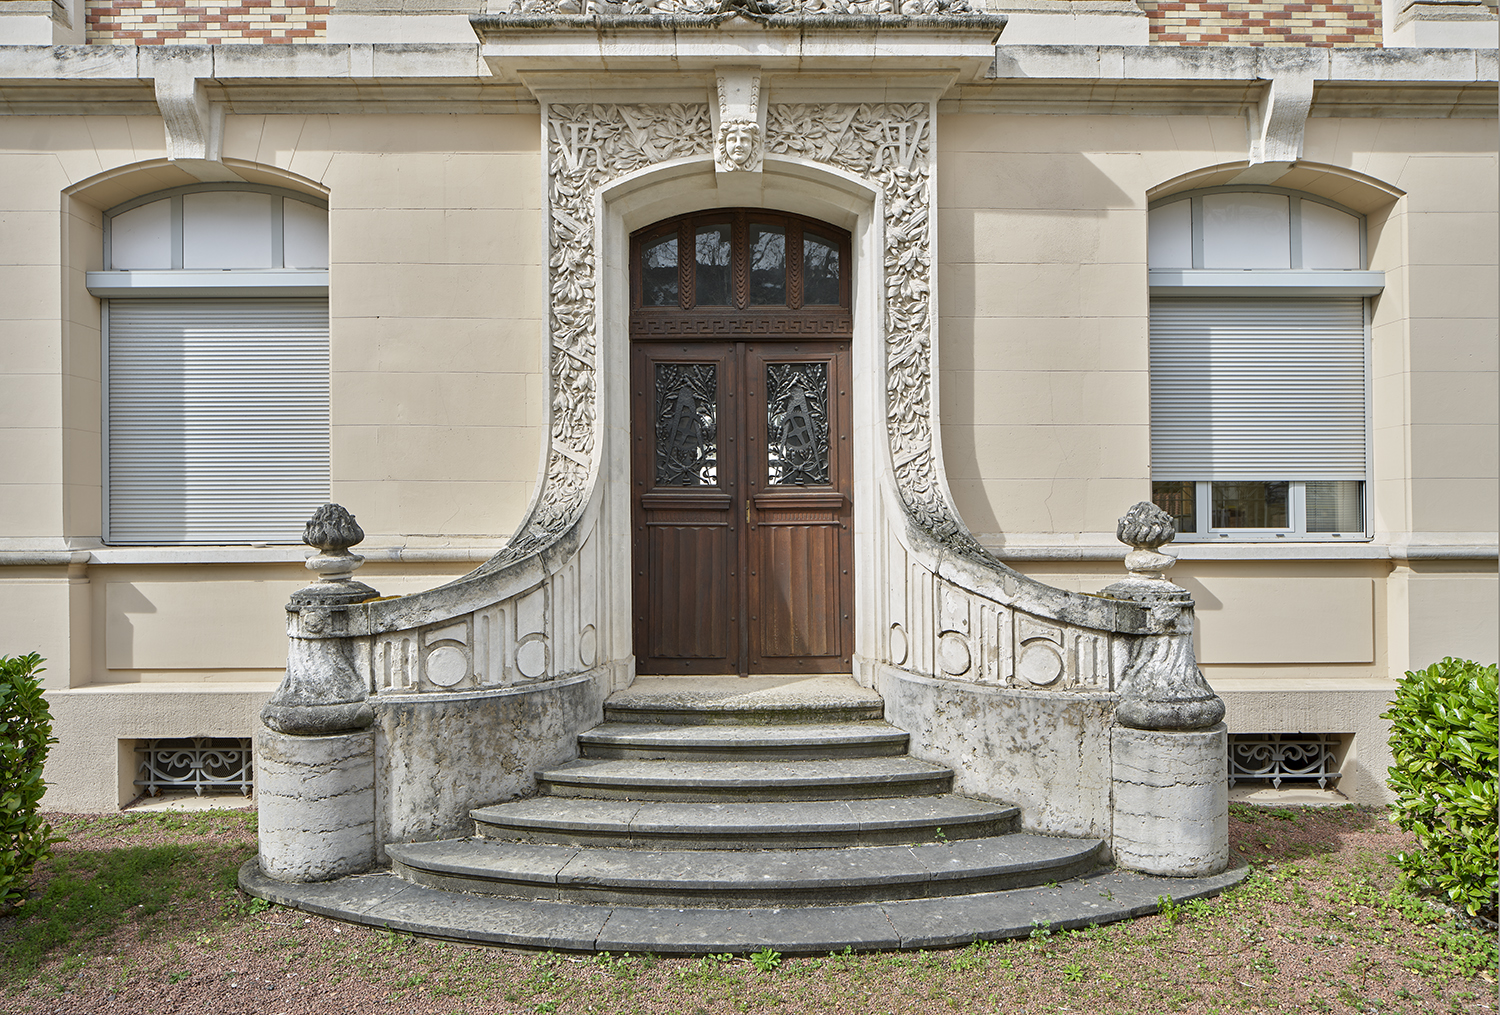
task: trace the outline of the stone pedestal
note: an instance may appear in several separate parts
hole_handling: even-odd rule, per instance
[[[327,736],[293,736],[265,729],[258,734],[256,745],[256,789],[259,813],[260,864],[267,876],[286,882],[315,882],[362,872],[375,863],[375,736],[372,729]]]
[[[1116,863],[1125,868],[1162,876],[1205,876],[1225,870],[1229,861],[1227,759],[1227,727],[1220,723],[1208,729],[1187,731],[1140,730],[1118,725],[1112,729],[1111,744],[1113,788],[1113,850]]]

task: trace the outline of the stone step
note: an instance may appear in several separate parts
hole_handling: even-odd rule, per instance
[[[786,954],[953,947],[976,941],[1028,936],[1040,926],[1056,932],[1156,913],[1164,897],[1178,904],[1215,895],[1245,879],[1250,869],[1243,864],[1208,878],[1157,878],[1120,871],[1102,872],[1058,884],[971,895],[831,906],[760,909],[663,908],[578,904],[445,891],[419,886],[387,873],[300,884],[278,882],[264,875],[254,857],[240,869],[239,884],[248,894],[310,913],[401,932],[480,944],[577,951],[644,952],[666,955],[746,953],[769,947]]]
[[[584,758],[657,760],[674,759],[695,761],[804,760],[868,757],[891,757],[905,755],[909,735],[883,722],[866,721],[791,725],[673,725],[606,722],[577,736],[580,754]]]
[[[949,795],[940,796],[822,801],[772,801],[749,803],[707,803],[538,797],[471,810],[479,834],[491,838],[546,843],[674,849],[713,849],[818,848],[934,842],[1007,834],[1019,828],[1019,808]]]
[[[710,762],[674,760],[582,759],[537,774],[538,792],[554,796],[644,800],[721,801],[820,800],[938,795],[950,791],[953,778],[952,770],[903,756],[792,761]]]
[[[638,678],[630,688],[612,695],[605,705],[605,721],[683,725],[749,725],[859,722],[884,718],[884,701],[878,694],[857,684],[851,677],[840,675],[794,676],[775,677],[676,677]]]
[[[728,908],[842,904],[999,891],[1070,879],[1099,867],[1102,841],[1015,834],[997,837],[915,845],[859,847],[843,849],[669,851],[510,843],[471,839],[387,846],[394,872],[405,879],[432,888],[525,898],[665,907]]]

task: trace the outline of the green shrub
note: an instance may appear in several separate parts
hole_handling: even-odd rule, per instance
[[[1494,918],[1497,904],[1497,750],[1497,666],[1447,658],[1423,671],[1408,672],[1399,686],[1393,705],[1382,717],[1392,722],[1391,740],[1395,766],[1390,769],[1389,784],[1397,795],[1394,818],[1402,829],[1417,833],[1417,850],[1394,857],[1401,868],[1419,886],[1442,895],[1469,914]]]
[[[34,653],[13,658],[0,656],[0,911],[21,900],[24,881],[36,864],[50,856],[53,842],[59,841],[37,811],[45,786],[42,773],[49,746],[57,741],[51,735],[51,718],[36,675],[41,669],[42,658]]]

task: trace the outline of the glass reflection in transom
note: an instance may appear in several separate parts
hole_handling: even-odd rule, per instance
[[[811,233],[804,233],[803,244],[803,306],[837,306],[840,301],[839,270],[839,244]]]
[[[695,234],[696,266],[696,305],[701,306],[728,306],[732,304],[731,291],[731,227],[728,223],[698,226]]]
[[[785,230],[781,225],[751,224],[749,228],[750,288],[750,305],[773,306],[786,305],[786,263]]]
[[[678,280],[678,241],[675,233],[647,245],[642,254],[641,266],[642,276],[642,305],[647,306],[675,306],[679,303]]]

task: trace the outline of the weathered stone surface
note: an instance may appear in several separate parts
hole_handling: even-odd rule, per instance
[[[879,670],[878,685],[887,702],[887,719],[910,733],[912,756],[954,768],[956,792],[1010,801],[1020,806],[1025,829],[1053,834],[1108,837],[1110,824],[1109,732],[1116,696],[1105,693],[1064,693],[1001,688],[919,676],[889,668]]]
[[[292,736],[264,729],[257,737],[255,754],[261,867],[268,876],[288,883],[321,881],[365,871],[375,862],[375,737],[371,731],[320,737]]]
[[[1227,729],[1222,723],[1208,730],[1171,732],[1139,730],[1116,725],[1111,738],[1114,807],[1113,842],[1116,863],[1131,869],[1163,876],[1199,876],[1217,874],[1227,867],[1229,858],[1227,764]]]
[[[1057,931],[1143,916],[1157,911],[1162,897],[1180,903],[1215,895],[1243,880],[1250,870],[1244,865],[1208,877],[1161,879],[1119,870],[1058,885],[957,897],[903,900],[880,904],[772,909],[669,909],[565,903],[450,892],[408,884],[388,874],[346,879],[327,885],[287,885],[266,878],[253,859],[240,868],[240,886],[250,894],[302,910],[362,924],[479,943],[513,944],[526,947],[692,954],[751,951],[768,946],[786,953],[830,952],[852,947],[859,949],[948,947],[974,941],[1028,936],[1040,922]]]
[[[350,642],[339,638],[303,638],[289,637],[286,676],[262,711],[262,719],[270,729],[289,735],[318,736],[367,728],[375,715],[366,701],[368,681],[356,670]],[[328,611],[306,608],[300,622],[304,627],[318,622]]]
[[[534,770],[554,766],[576,756],[576,733],[600,722],[604,692],[593,675],[555,681],[467,692],[385,695],[373,699],[381,749],[378,765],[380,842],[419,841],[471,833],[470,809],[527,794],[535,787]]]

